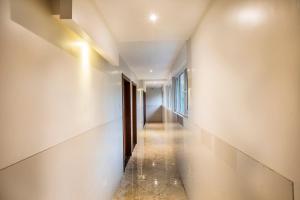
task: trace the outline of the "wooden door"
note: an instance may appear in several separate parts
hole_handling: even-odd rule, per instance
[[[122,86],[123,106],[123,158],[124,170],[131,156],[132,150],[131,146],[132,148],[131,141],[132,141],[131,136],[131,103],[130,84],[130,79],[128,78],[124,75],[122,75]]]
[[[143,91],[143,117],[144,127],[146,123],[146,93],[147,92]]]
[[[137,143],[137,89],[136,84],[132,83],[132,129],[133,135],[132,133],[133,139],[133,150],[134,148]]]

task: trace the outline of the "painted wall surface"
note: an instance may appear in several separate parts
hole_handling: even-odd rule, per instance
[[[243,199],[291,199],[292,181],[294,185],[295,199],[300,199],[300,159],[299,155],[300,147],[300,56],[300,15],[299,2],[294,0],[280,1],[275,0],[265,1],[214,0],[211,4],[193,36],[190,42],[190,55],[186,58],[189,69],[189,118],[185,120],[186,131],[185,136],[181,137],[178,160],[182,164],[181,171],[185,186],[191,199]],[[277,193],[275,197],[267,192],[273,184],[285,185],[272,190]],[[242,152],[249,157],[249,162],[242,162],[238,152]],[[228,163],[224,169],[220,168],[220,157]],[[203,144],[207,144],[210,153],[203,151]],[[242,189],[232,185],[244,185]],[[265,177],[273,172],[270,179]],[[271,170],[264,172],[265,167]],[[281,181],[277,177],[283,178]],[[290,196],[280,196],[285,194]]]
[[[51,15],[50,5],[47,0],[30,0],[26,1],[12,0],[0,0],[0,42],[1,46],[0,63],[0,152],[0,199],[6,200],[87,199],[110,199],[120,180],[123,168],[122,131],[122,122],[121,73],[124,73],[133,80],[137,81],[135,76],[123,62],[117,67],[112,66],[78,36],[67,27]]]
[[[139,89],[137,91],[137,118],[138,122],[137,123],[137,129],[139,130],[143,129],[143,123],[144,125],[143,118],[144,113],[143,106],[143,90]]]
[[[212,133],[200,128],[200,127],[191,123],[185,119],[183,128],[180,124],[166,123],[167,130],[173,134],[176,159],[177,164],[189,199],[194,200],[202,199],[225,200],[284,200],[293,200],[293,186],[292,182],[243,152],[240,151],[229,144]]]
[[[96,5],[93,0],[72,0],[72,20],[82,31],[88,35],[91,40],[95,42],[95,47],[101,54],[105,58],[110,61],[112,65],[119,66],[119,54],[116,43],[110,31],[107,27],[105,21]]]
[[[106,200],[111,200],[113,194],[118,187],[120,178],[123,173],[123,161],[122,154],[123,152],[121,135],[122,131],[122,120],[120,119],[94,128],[46,151],[40,153],[22,162],[0,171],[0,200],[51,200],[56,199],[63,200],[67,199],[82,200],[84,199],[97,200],[101,199]]]
[[[163,112],[162,107],[163,103],[162,92],[162,88],[147,88],[146,95],[146,121],[150,123],[153,122],[162,122]]]

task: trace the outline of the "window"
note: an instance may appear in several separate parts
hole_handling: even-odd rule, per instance
[[[166,107],[170,109],[171,109],[171,85],[167,85],[166,88]]]
[[[187,70],[185,70],[176,77],[175,78],[175,111],[180,114],[187,116],[188,112],[188,83]]]

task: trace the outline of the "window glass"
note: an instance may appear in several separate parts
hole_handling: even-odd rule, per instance
[[[187,77],[187,72],[185,69],[185,71],[181,73],[176,77],[175,86],[175,111],[183,115],[187,115],[188,107],[187,103],[188,101],[188,94],[187,96],[188,87],[187,82],[188,84]]]
[[[179,99],[180,97],[179,102],[179,112],[183,114],[185,114],[185,75],[183,72],[179,77]]]

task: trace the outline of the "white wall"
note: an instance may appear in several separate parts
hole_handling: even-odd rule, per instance
[[[162,122],[163,112],[162,110],[163,100],[162,96],[163,94],[162,88],[155,88],[147,87],[146,98],[146,120],[148,123],[157,122]]]
[[[181,170],[189,195],[194,199],[202,197],[206,199],[245,199],[257,194],[251,199],[284,199],[279,195],[291,192],[291,180],[295,185],[295,199],[300,199],[300,158],[298,154],[300,150],[300,121],[300,59],[299,55],[300,49],[300,17],[299,2],[291,0],[283,1],[272,0],[268,1],[257,1],[217,0],[212,2],[208,10],[191,39],[191,57],[188,61],[189,73],[190,104],[189,119],[185,120],[187,134],[183,138],[179,160],[182,164]],[[206,143],[217,161],[221,157],[226,160],[234,163],[234,172],[218,169],[220,162],[210,162],[204,163],[205,154],[202,145]],[[283,186],[273,190],[273,194],[278,193],[276,197],[261,194],[271,188],[273,182]],[[253,187],[243,190],[238,187],[234,188],[228,188],[233,185],[242,185],[244,181],[246,187],[250,185],[245,183],[253,182]],[[194,179],[205,178],[204,173],[213,174],[210,178],[197,184]],[[238,184],[236,177],[244,176],[251,173],[252,177],[246,177]],[[250,156],[247,162],[241,161],[242,152]],[[222,181],[228,184],[221,185],[229,190],[223,191],[219,189]],[[243,173],[237,171],[236,165],[242,166]],[[270,180],[263,176],[267,174],[272,174]],[[220,152],[220,147],[225,145],[226,149]],[[210,170],[201,169],[201,164]],[[225,150],[232,147],[237,150]],[[259,168],[252,168],[255,164]],[[269,167],[270,171],[263,171]],[[221,140],[221,146],[217,141]]]
[[[26,1],[10,0],[0,0],[0,42],[1,46],[0,61],[0,137],[0,199],[6,200],[79,199],[110,199],[121,178],[123,165],[123,156],[121,80],[121,73],[124,73],[133,80],[137,81],[135,76],[123,62],[118,67],[114,67],[98,55],[96,51],[90,48],[87,59],[89,63],[81,62],[85,52],[77,44],[83,40],[53,17],[46,0],[30,0]]]
[[[86,33],[92,41],[97,51],[113,65],[118,66],[119,64],[119,55],[116,42],[110,31],[107,27],[106,23],[99,10],[93,0],[72,0],[72,20],[81,31],[84,32],[83,37]]]
[[[143,129],[144,121],[144,117],[143,100],[143,90],[141,89],[137,89],[137,109],[138,107],[137,112],[137,120],[140,120],[137,123],[137,130],[141,130]]]

